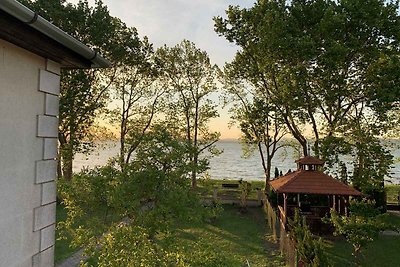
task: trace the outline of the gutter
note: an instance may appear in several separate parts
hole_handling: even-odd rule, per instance
[[[91,68],[106,68],[111,66],[111,63],[98,54],[97,52],[91,49],[87,46],[51,23],[31,10],[20,3],[14,0],[0,0],[0,9],[4,10],[4,11],[42,33],[66,47],[80,55],[84,58],[92,62]]]

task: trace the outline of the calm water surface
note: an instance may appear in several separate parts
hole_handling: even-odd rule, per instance
[[[243,158],[242,148],[240,143],[236,141],[219,141],[216,146],[224,152],[220,155],[210,160],[210,168],[208,172],[213,179],[231,179],[258,180],[263,180],[263,171],[260,158],[257,152],[247,158]],[[109,141],[103,143],[89,155],[78,154],[74,161],[74,172],[80,171],[83,167],[92,168],[96,166],[101,166],[107,163],[110,158],[117,156],[119,149],[118,142]],[[297,165],[293,162],[298,158],[298,153],[291,148],[279,150],[273,161],[273,173],[275,166],[285,174],[290,169],[295,170]],[[389,178],[393,183],[400,184],[400,150],[397,145],[397,148],[393,148],[392,152],[395,157],[395,163],[392,168],[391,173],[392,178]],[[396,141],[398,146],[400,142]],[[347,161],[351,160],[348,157]],[[335,172],[333,170],[331,174]]]

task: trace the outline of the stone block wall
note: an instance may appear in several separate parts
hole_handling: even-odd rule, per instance
[[[54,259],[56,196],[56,184],[55,180],[57,167],[58,110],[60,86],[60,66],[56,63],[31,53],[19,47],[0,39],[0,267],[49,267],[54,266]]]
[[[39,86],[38,90],[44,94],[45,100],[44,110],[43,114],[38,114],[37,121],[37,137],[43,140],[43,155],[41,160],[36,161],[36,170],[35,183],[41,187],[41,200],[40,205],[34,209],[34,217],[33,232],[39,232],[40,238],[40,244],[39,253],[33,256],[32,265],[36,267],[54,266],[54,260],[55,231],[56,195],[56,184],[55,180],[57,168],[57,163],[56,158],[57,154],[58,122],[58,114],[60,86],[60,68],[56,63],[46,60],[46,70],[41,69],[39,73]]]

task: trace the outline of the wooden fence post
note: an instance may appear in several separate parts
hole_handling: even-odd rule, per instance
[[[218,200],[218,189],[217,188],[213,188],[213,201],[216,203]]]
[[[263,194],[261,190],[259,189],[258,188],[257,193],[258,205],[261,206],[262,206],[262,196]]]

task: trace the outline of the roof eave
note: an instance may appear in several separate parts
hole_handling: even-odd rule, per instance
[[[91,68],[106,68],[111,66],[110,62],[99,55],[98,53],[63,31],[31,10],[20,3],[14,0],[2,0],[0,3],[0,8],[7,13],[24,23],[35,29],[69,49],[73,51],[91,62]]]

